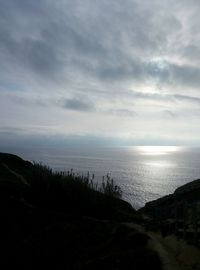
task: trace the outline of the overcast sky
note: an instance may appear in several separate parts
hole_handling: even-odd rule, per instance
[[[0,137],[1,143],[10,143],[20,138],[24,140],[30,138],[40,141],[45,138],[65,141],[65,139],[80,138],[84,140],[102,141],[135,144],[200,144],[200,27],[200,2],[195,0],[48,0],[39,1],[31,0],[0,0]]]

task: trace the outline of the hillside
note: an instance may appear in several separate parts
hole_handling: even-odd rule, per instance
[[[197,179],[182,186],[176,189],[173,194],[168,195],[153,201],[146,203],[145,207],[142,208],[138,211],[143,215],[149,216],[153,226],[156,227],[162,231],[163,235],[174,234],[192,244],[198,246],[200,245],[200,237],[199,233],[200,225],[200,218],[199,220],[200,212],[200,179]]]
[[[49,269],[128,269],[145,269],[149,266],[153,269],[161,269],[161,263],[156,253],[148,248],[149,237],[145,232],[141,232],[134,228],[126,227],[125,222],[141,223],[141,216],[126,202],[120,199],[120,189],[109,179],[99,187],[87,176],[78,176],[71,171],[66,173],[54,172],[49,168],[40,164],[36,164],[26,161],[15,155],[0,153],[0,213],[1,217],[0,230],[0,265],[2,269],[17,267],[21,269],[34,269],[39,266]]]

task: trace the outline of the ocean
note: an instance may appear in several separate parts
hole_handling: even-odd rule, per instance
[[[196,148],[176,146],[135,146],[133,147],[98,147],[94,148],[86,147],[82,148],[78,147],[72,147],[60,149],[53,148],[29,149],[22,149],[13,151],[14,154],[18,154],[23,158],[32,161],[41,162],[50,166],[56,170],[68,170],[72,168],[76,172],[80,174],[89,172],[95,175],[95,181],[102,181],[102,177],[108,174],[114,179],[115,183],[119,185],[123,192],[123,199],[129,202],[137,209],[143,206],[147,202],[168,194],[173,193],[176,188],[190,181],[200,178],[200,148]]]

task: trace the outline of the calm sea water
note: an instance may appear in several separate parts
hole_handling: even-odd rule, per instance
[[[95,174],[95,178],[98,182],[102,180],[102,176],[108,173],[123,190],[123,198],[131,203],[137,209],[143,206],[147,202],[173,192],[178,187],[192,180],[200,178],[200,148],[196,148],[169,146],[144,146],[142,147],[92,148],[89,149],[71,148],[59,150],[55,149],[26,150],[16,150],[15,153],[26,159],[31,160],[40,161],[58,170],[67,170],[72,168],[79,173],[83,173],[90,172]]]

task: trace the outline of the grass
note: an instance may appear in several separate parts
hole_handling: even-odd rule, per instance
[[[0,269],[7,269],[17,268],[24,269],[46,268],[51,269],[130,269],[145,269],[149,267],[156,270],[160,270],[160,262],[158,257],[148,249],[148,236],[147,236],[125,226],[120,222],[137,221],[141,218],[129,204],[121,199],[122,191],[108,175],[102,179],[102,183],[96,183],[94,175],[78,175],[72,170],[65,172],[56,172],[44,164],[26,162],[16,156],[0,154],[0,240]]]
[[[97,183],[94,176],[88,173],[85,175],[79,175],[72,170],[64,172],[56,171],[52,170],[49,166],[34,162],[32,163],[24,161],[18,157],[13,155],[5,154],[0,154],[0,197],[11,197],[19,200],[23,199],[28,204],[39,209],[45,209],[49,211],[61,211],[69,214],[90,216],[103,219],[131,219],[138,216],[135,211],[128,202],[121,200],[122,196],[122,191],[120,187],[116,185],[112,178],[108,175],[103,178],[101,183]]]
[[[136,216],[136,213],[132,207],[126,202],[121,199],[122,195],[122,191],[120,187],[116,185],[113,179],[111,179],[109,175],[103,178],[101,183],[97,183],[94,176],[88,173],[85,175],[81,175],[77,174],[72,170],[65,172],[54,171],[47,166],[40,163],[33,163],[30,173],[27,179],[29,186],[25,194],[26,200],[30,203],[37,206],[37,207],[62,211],[66,211],[70,213],[78,213],[83,215],[87,215],[95,217],[108,219],[109,218],[116,218],[121,216],[129,218],[134,213]]]
[[[38,185],[42,185],[46,186],[46,189],[49,189],[49,185],[56,182],[58,185],[62,185],[62,187],[66,185],[70,182],[72,182],[79,185],[83,188],[85,189],[97,191],[111,198],[122,198],[122,192],[121,188],[117,185],[115,183],[113,179],[107,174],[105,178],[103,175],[102,182],[100,183],[96,182],[94,174],[91,176],[89,172],[85,175],[78,175],[80,174],[74,172],[72,168],[70,171],[54,171],[48,166],[44,165],[41,163],[35,163],[34,161],[33,166],[33,173],[31,178],[32,182],[30,182],[36,184],[36,179]]]

